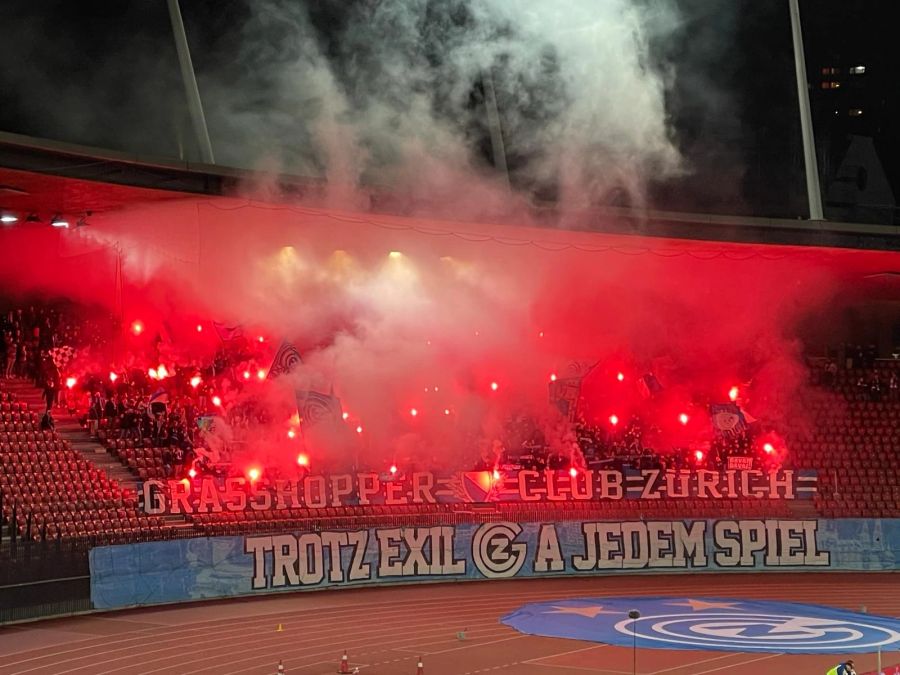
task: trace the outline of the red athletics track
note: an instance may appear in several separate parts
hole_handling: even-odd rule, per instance
[[[518,675],[615,675],[631,672],[631,650],[572,640],[524,636],[498,623],[499,617],[526,602],[582,596],[637,595],[717,596],[787,600],[822,604],[892,616],[900,614],[900,576],[889,574],[830,573],[729,575],[613,576],[589,578],[481,582],[301,593],[110,613],[0,628],[0,674],[60,675],[141,674],[275,675],[278,659],[283,659],[287,674],[320,675],[335,673],[342,650],[348,649],[351,664],[367,675],[414,675],[418,655],[423,657],[426,675],[473,675],[477,673],[514,673]],[[647,675],[748,675],[761,672],[771,675],[819,675],[839,661],[839,656],[787,656],[775,654],[642,650],[638,654],[638,672]],[[875,654],[854,656],[859,673],[875,669]],[[885,664],[900,662],[900,654],[885,654]],[[465,629],[467,637],[458,640],[457,632]]]

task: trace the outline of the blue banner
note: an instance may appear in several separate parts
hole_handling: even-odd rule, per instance
[[[531,523],[502,522],[425,527],[379,528],[187,539],[94,548],[90,554],[92,600],[96,608],[115,608],[272,592],[429,581],[602,574],[616,572],[699,572],[793,570],[900,570],[900,520],[747,520],[611,521]]]

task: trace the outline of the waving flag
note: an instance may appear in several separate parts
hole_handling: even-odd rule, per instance
[[[549,400],[552,405],[556,406],[562,416],[571,421],[575,419],[583,380],[596,366],[598,362],[583,360],[572,360],[565,369],[566,375],[549,383]]]
[[[199,455],[206,458],[214,464],[218,463],[221,459],[222,454],[233,440],[231,428],[222,417],[213,415],[199,416],[196,421],[205,443],[196,445],[194,450]]]
[[[334,396],[310,390],[296,390],[297,407],[302,426],[309,428],[320,423],[335,423],[342,419],[341,400]]]
[[[49,354],[54,364],[59,370],[63,370],[75,357],[77,353],[76,349],[68,345],[64,345],[49,350]]]
[[[566,367],[565,372],[565,379],[571,378],[581,380],[585,378],[596,366],[598,362],[589,360],[580,360],[576,359],[569,362]]]
[[[716,432],[721,435],[728,436],[736,435],[743,432],[746,428],[746,422],[739,406],[734,403],[721,403],[719,404],[710,404],[709,408],[711,421]]]
[[[302,361],[300,354],[294,345],[284,340],[276,353],[268,373],[268,379],[273,379],[283,374],[288,373],[299,363]]]
[[[549,383],[549,395],[550,403],[556,406],[561,415],[570,421],[574,420],[580,393],[582,377],[559,379]]]
[[[642,398],[647,399],[663,391],[663,388],[657,377],[651,373],[647,373],[638,379],[637,385]]]
[[[149,400],[150,405],[156,404],[167,405],[169,401],[168,393],[165,389],[161,388],[156,390]]]
[[[244,337],[243,325],[227,326],[219,322],[213,321],[212,324],[217,335],[223,343],[228,343]]]

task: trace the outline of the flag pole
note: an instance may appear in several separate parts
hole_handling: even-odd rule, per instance
[[[820,220],[824,219],[819,177],[815,147],[814,132],[812,124],[806,67],[798,0],[788,0],[791,25],[795,71],[804,158],[805,171],[810,220]]]
[[[213,152],[194,70],[178,0],[168,0],[168,9],[180,67],[189,110],[197,138],[203,162],[210,164],[215,164]]]

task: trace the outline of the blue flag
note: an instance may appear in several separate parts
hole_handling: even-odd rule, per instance
[[[740,408],[736,403],[719,403],[717,404],[710,404],[709,409],[711,422],[717,434],[725,436],[731,436],[743,433],[746,429],[746,421]]]
[[[574,420],[576,414],[582,381],[581,377],[560,379],[549,383],[549,399],[551,404],[555,406],[563,417],[570,421]]]

